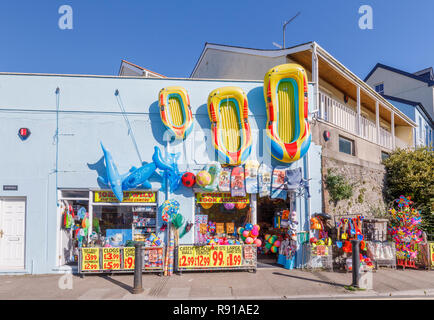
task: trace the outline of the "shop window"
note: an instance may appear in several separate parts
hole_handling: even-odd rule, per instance
[[[339,152],[345,153],[353,156],[355,155],[354,146],[354,141],[343,137],[341,136],[339,136]]]

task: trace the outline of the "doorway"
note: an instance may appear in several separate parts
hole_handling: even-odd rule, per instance
[[[25,227],[26,205],[26,198],[10,198],[0,198],[0,269],[15,270],[23,270],[25,266]]]

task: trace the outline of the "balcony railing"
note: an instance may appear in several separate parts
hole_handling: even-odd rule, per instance
[[[339,102],[323,92],[319,92],[320,112],[320,118],[341,128],[352,134],[357,135],[357,112]],[[362,116],[361,115],[360,126],[360,135],[364,138],[374,143],[377,143],[377,128],[374,122]],[[392,136],[390,132],[380,127],[379,130],[379,139],[378,144],[386,148],[392,149]]]

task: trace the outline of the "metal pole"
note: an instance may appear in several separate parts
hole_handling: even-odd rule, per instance
[[[355,240],[351,240],[352,246],[352,286],[355,287],[359,288],[359,270],[360,264],[359,247],[360,241],[356,239]]]
[[[144,292],[144,290],[142,286],[142,270],[143,256],[142,245],[139,241],[134,244],[135,248],[135,258],[134,279],[134,285],[132,293],[134,294],[138,294]]]
[[[296,18],[300,13],[299,11],[297,14],[288,21],[285,21],[283,25],[283,49],[285,49],[285,29],[287,25],[288,24]]]

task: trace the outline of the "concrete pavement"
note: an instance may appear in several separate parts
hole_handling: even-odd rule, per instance
[[[0,276],[0,300],[22,300],[37,299],[60,300],[66,299],[73,300],[127,300],[131,299],[153,300],[157,299],[176,300],[215,299],[219,300],[234,299],[250,300],[256,299],[394,299],[411,297],[416,298],[434,298],[434,272],[421,270],[403,270],[381,269],[373,272],[373,290],[359,291],[350,291],[344,288],[352,283],[352,273],[344,273],[320,271],[287,270],[279,267],[258,269],[256,273],[243,272],[193,272],[165,277],[153,274],[143,274],[143,281],[144,292],[140,294],[132,294],[133,275],[115,274],[111,276],[88,275],[83,278],[72,274],[56,275],[42,275]]]

